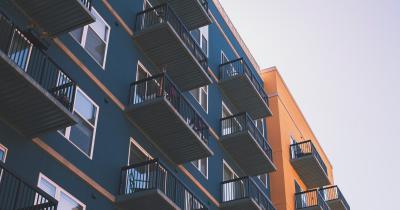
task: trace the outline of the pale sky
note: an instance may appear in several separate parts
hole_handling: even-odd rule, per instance
[[[400,61],[400,0],[248,0],[219,0],[259,64],[261,68],[277,66],[334,167],[334,177],[353,210],[399,210],[400,174]]]

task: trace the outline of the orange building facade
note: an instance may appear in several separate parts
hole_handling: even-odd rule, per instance
[[[277,168],[276,172],[270,174],[271,192],[271,198],[277,210],[288,210],[305,209],[309,210],[318,209],[329,210],[342,209],[349,210],[350,208],[338,187],[334,185],[333,171],[331,163],[318,142],[318,141],[278,71],[275,66],[261,71],[260,75],[264,81],[264,87],[269,96],[269,103],[273,116],[267,118],[268,134],[268,138],[273,151],[274,163]]]

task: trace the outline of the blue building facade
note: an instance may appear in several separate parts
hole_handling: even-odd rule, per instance
[[[5,0],[1,2],[0,41],[1,54],[0,87],[0,147],[2,175],[0,182],[0,209],[81,209],[111,210],[118,209],[275,209],[269,199],[269,173],[276,169],[272,161],[272,152],[266,139],[267,129],[263,119],[271,114],[258,67],[230,24],[217,1],[129,0],[119,1],[97,0],[91,1],[81,0],[45,1]]]

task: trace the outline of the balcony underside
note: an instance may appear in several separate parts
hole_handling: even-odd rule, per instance
[[[246,175],[253,176],[275,171],[276,169],[273,163],[270,159],[262,149],[257,143],[252,136],[248,131],[244,131],[239,133],[227,135],[221,138],[221,143],[225,149],[238,164],[241,168],[246,174]]]
[[[296,159],[292,159],[291,162],[296,171],[302,180],[309,189],[323,186],[330,185],[331,184],[329,179],[327,175],[317,160],[313,155],[306,155],[304,156]]]
[[[328,204],[328,205],[330,209],[331,210],[348,210],[342,200],[338,199],[334,200],[330,200],[325,202]]]
[[[212,21],[207,12],[204,8],[200,3],[199,0],[158,0],[158,3],[162,4],[163,3],[168,3],[168,4],[174,11],[188,29],[191,30],[204,26],[208,25],[212,23]],[[157,0],[152,0],[155,1]]]
[[[219,82],[219,86],[222,91],[225,95],[232,103],[238,110],[238,112],[248,112],[253,119],[257,119],[268,116],[271,116],[272,114],[267,104],[263,99],[249,79],[246,75],[238,75],[240,76],[235,76]]]
[[[235,200],[222,203],[220,209],[223,210],[261,210],[261,209],[253,199],[247,198],[242,198],[244,199]]]
[[[80,0],[14,0],[19,7],[31,18],[34,23],[39,25],[42,29],[50,35],[57,35],[61,33],[68,32],[83,26],[91,23],[95,21],[95,19],[90,12],[85,6],[80,3]]]
[[[169,75],[174,82],[181,90],[185,91],[200,87],[211,83],[211,79],[188,48],[187,48],[182,40],[171,26],[169,23],[161,23],[145,29],[137,34],[136,33],[134,39],[146,55],[159,69],[151,69],[153,74],[161,73],[165,67]]]
[[[75,119],[69,110],[68,110],[28,75],[8,58],[4,53],[0,52],[0,118],[7,124],[14,128],[22,134],[29,137],[35,137],[43,133],[67,127],[76,123]]]
[[[126,111],[129,119],[144,131],[158,147],[176,163],[181,164],[210,156],[213,154],[207,145],[192,129],[164,96],[156,99],[139,104],[130,106]]]
[[[140,192],[136,192],[132,194],[119,196],[117,199],[117,205],[120,210],[135,210],[139,209],[144,210],[180,210],[180,208],[171,201],[164,193],[156,189],[151,190],[145,190]]]
[[[324,209],[320,206],[310,206],[312,207],[308,207],[299,209],[300,210],[322,210]]]

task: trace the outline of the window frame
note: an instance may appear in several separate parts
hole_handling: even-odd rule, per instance
[[[223,174],[222,178],[224,179],[225,170],[225,166],[232,172],[233,176],[233,178],[228,180],[224,180],[222,181],[227,181],[235,179],[238,179],[239,177],[233,168],[229,165],[225,159],[223,159]]]
[[[88,154],[80,148],[73,142],[70,139],[70,135],[72,126],[66,127],[65,129],[65,133],[60,132],[60,129],[58,132],[66,139],[75,147],[86,156],[90,159],[92,160],[94,151],[94,148],[96,136],[98,122],[98,118],[100,110],[100,108],[81,88],[77,86],[76,91],[80,91],[84,97],[90,101],[96,108],[96,119],[93,128],[93,135],[91,143],[91,148],[90,155]],[[72,113],[77,113],[84,121],[90,125],[92,124],[89,122],[81,116],[81,114],[75,110],[75,102],[72,111]],[[75,93],[74,103],[76,100],[77,94]]]
[[[46,176],[41,172],[40,171],[38,179],[37,186],[39,189],[44,190],[40,188],[40,181],[43,179],[47,181],[49,183],[55,187],[56,193],[55,191],[55,195],[53,198],[57,200],[59,203],[61,192],[68,196],[69,198],[77,203],[81,206],[82,206],[83,210],[86,210],[86,205],[78,199],[63,188],[61,187],[56,183]]]
[[[130,163],[131,149],[130,151],[131,144],[135,145],[145,156],[151,160],[154,159],[152,155],[145,150],[134,138],[130,137],[129,145],[128,150],[128,157],[127,164],[129,167]]]
[[[0,151],[1,149],[4,153],[4,157],[3,160],[0,160],[1,161],[4,163],[6,162],[6,160],[8,152],[8,148],[2,144],[0,142]]]
[[[207,85],[205,86],[204,86],[197,88],[198,92],[198,96],[195,96],[193,90],[197,90],[195,89],[189,91],[190,93],[193,97],[199,104],[206,113],[208,114],[209,106],[209,86]],[[206,96],[206,109],[202,104],[202,93],[203,89]]]
[[[206,158],[199,159],[197,160],[191,161],[191,163],[208,181],[209,167],[209,159],[208,157]],[[201,168],[201,160],[204,160],[202,159],[206,159],[206,174],[204,174],[201,170],[202,166]],[[195,161],[196,163],[197,161],[199,166],[198,167],[195,165]]]
[[[221,50],[220,60],[220,64],[222,64],[227,63],[225,62],[223,62],[223,57],[227,59],[225,60],[228,62],[231,60],[229,59],[228,58],[223,50]]]
[[[256,127],[261,133],[264,138],[265,136],[265,122],[264,118],[262,118],[254,120],[254,123]],[[261,119],[261,122],[262,130],[258,129],[258,123]]]
[[[110,26],[104,19],[97,10],[93,7],[92,6],[91,12],[95,12],[100,19],[106,26],[108,29],[107,34],[106,32],[107,41],[105,41],[92,29],[99,38],[105,42],[106,46],[105,45],[105,50],[103,62],[102,64],[94,58],[94,57],[85,47],[87,41],[87,37],[88,29],[90,26],[90,24],[86,25],[82,27],[82,31],[81,40],[77,40],[71,33],[73,32],[69,32],[69,33],[74,40],[78,42],[81,46],[94,61],[104,70],[105,70],[106,60],[107,60],[108,48],[110,40],[111,28]]]
[[[267,173],[263,174],[257,176],[258,178],[265,188],[265,189],[269,189],[269,174]],[[261,176],[266,176],[265,179],[266,177],[266,182],[264,183],[261,178]]]

